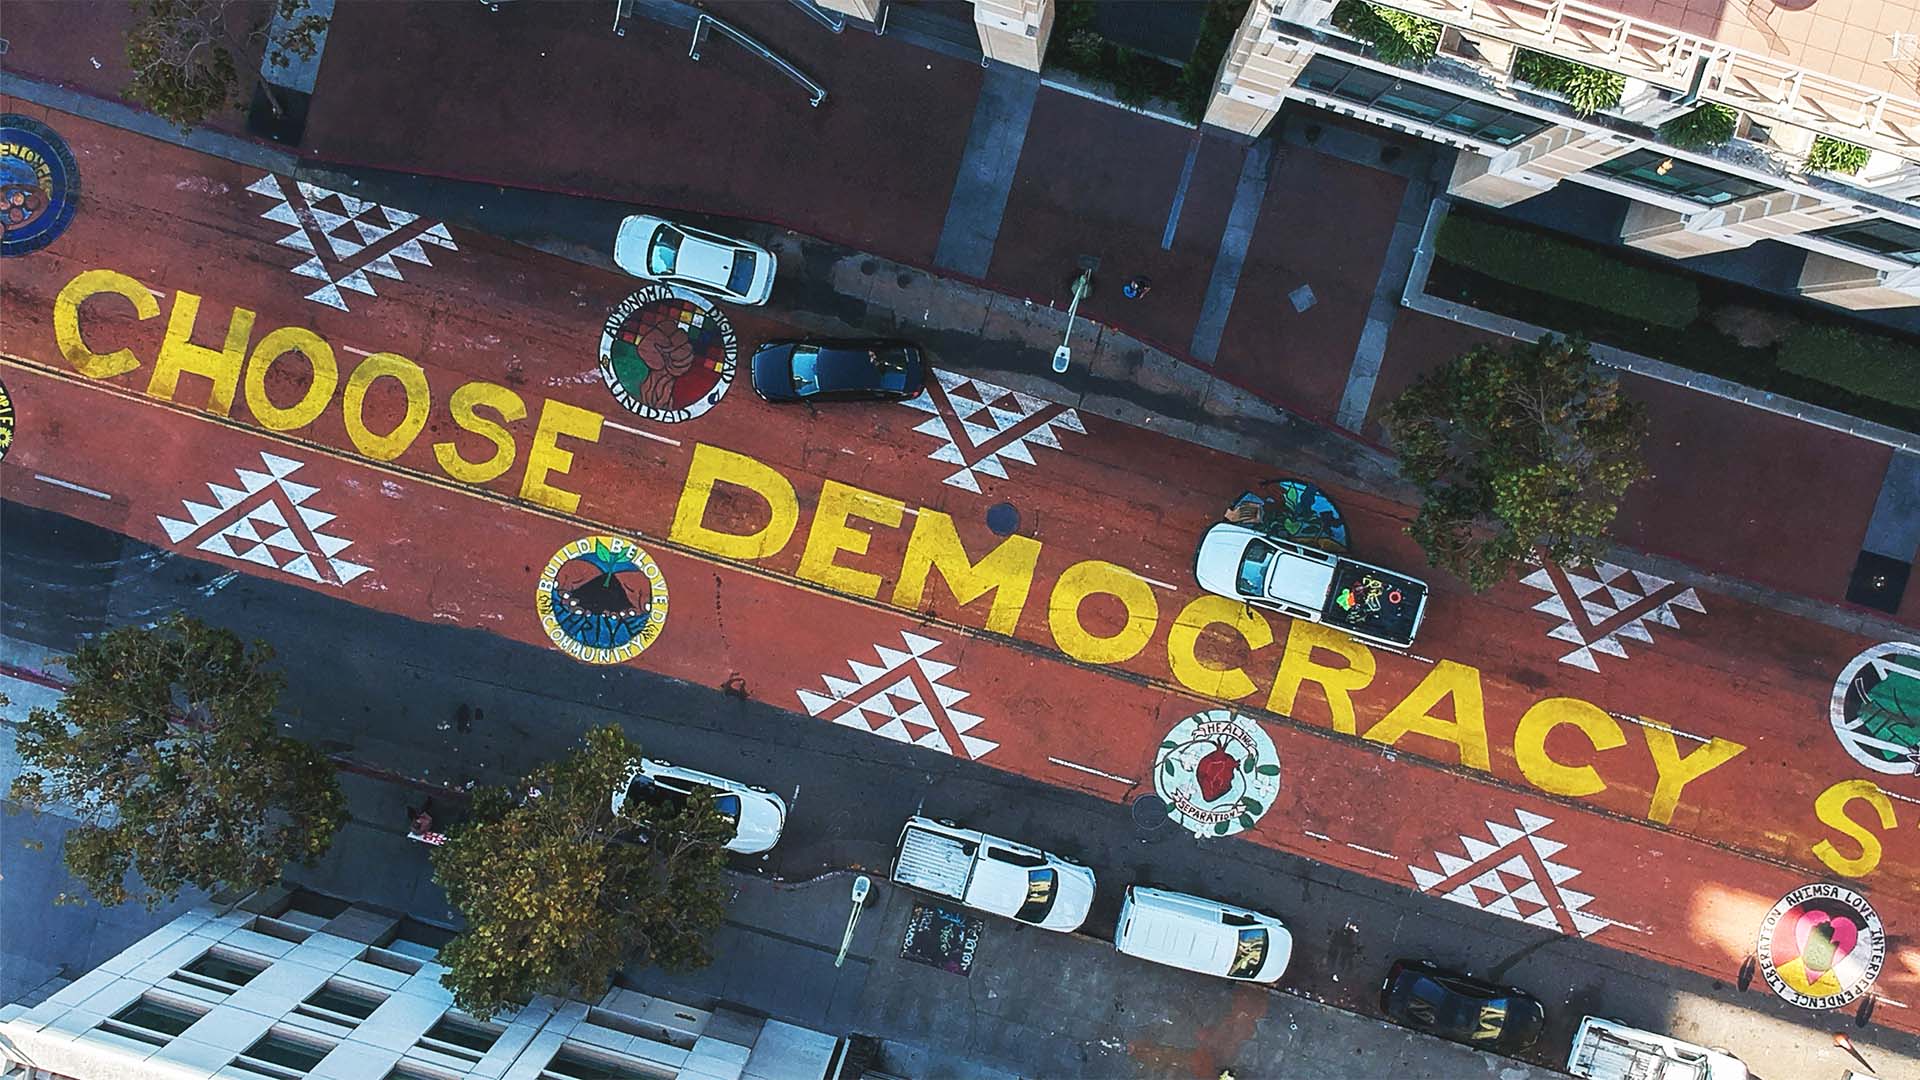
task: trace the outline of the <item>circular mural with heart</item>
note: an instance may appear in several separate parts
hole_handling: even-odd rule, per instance
[[[1846,1005],[1866,993],[1879,975],[1885,960],[1886,942],[1881,919],[1862,895],[1844,887],[1816,882],[1793,890],[1774,905],[1761,923],[1758,939],[1757,966],[1771,988],[1782,998],[1805,1009],[1831,1009]]]
[[[1281,787],[1280,759],[1270,737],[1251,719],[1222,708],[1191,715],[1174,726],[1159,745],[1154,772],[1155,791],[1167,805],[1170,817],[1201,837],[1230,835],[1252,827],[1271,806]]]
[[[535,598],[536,611],[550,641],[576,659],[593,664],[617,664],[633,658],[652,645],[662,632],[668,611],[668,592],[663,573],[651,557],[630,540],[596,534],[575,541],[558,550],[540,575]]]
[[[614,397],[635,414],[663,423],[680,423],[702,415],[723,400],[736,372],[738,341],[730,321],[709,299],[692,291],[664,285],[649,285],[629,295],[604,321],[599,353],[599,371]]]

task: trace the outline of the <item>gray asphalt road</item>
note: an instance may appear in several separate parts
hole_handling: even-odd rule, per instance
[[[1766,1078],[1839,1076],[1844,1063],[1830,1047],[1831,1032],[1844,1028],[1885,1076],[1920,1075],[1920,1040],[1852,1023],[1852,1017],[1794,1010],[1757,985],[1747,991],[1706,979],[1240,841],[1200,841],[1175,829],[1143,830],[1122,805],[809,719],[782,699],[762,700],[749,670],[741,694],[721,686],[729,673],[717,670],[712,687],[666,679],[638,669],[586,667],[553,650],[521,645],[488,633],[382,615],[304,588],[231,572],[10,501],[0,512],[0,574],[6,603],[0,633],[59,653],[69,651],[82,634],[178,609],[272,643],[290,683],[283,700],[293,733],[333,751],[428,784],[505,781],[530,763],[560,753],[590,726],[618,722],[655,755],[760,784],[791,798],[789,831],[772,858],[746,863],[757,872],[796,880],[836,867],[884,868],[902,819],[916,811],[952,819],[1070,855],[1097,869],[1102,887],[1087,933],[1110,937],[1122,886],[1143,881],[1214,896],[1275,913],[1295,929],[1296,958],[1283,986],[1290,993],[1371,1013],[1378,978],[1395,956],[1426,956],[1525,988],[1548,1004],[1549,1028],[1535,1059],[1563,1062],[1573,1026],[1589,1011],[1734,1050]],[[465,705],[470,731],[457,723]]]

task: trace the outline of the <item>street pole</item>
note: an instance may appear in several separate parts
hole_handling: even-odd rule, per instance
[[[1083,271],[1074,282],[1066,332],[1061,345],[1055,350],[1052,367],[1055,373],[1064,374],[1068,369],[1071,360],[1070,341],[1079,303],[1084,297],[1090,293],[1092,269]]]
[[[834,964],[839,969],[843,964],[853,939],[857,922],[870,892],[871,884],[870,879],[864,875],[860,875],[854,880],[851,894],[852,910]]]

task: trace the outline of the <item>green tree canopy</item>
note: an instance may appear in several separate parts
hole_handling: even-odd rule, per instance
[[[35,809],[57,806],[81,819],[65,840],[67,868],[103,903],[118,904],[130,898],[128,873],[137,873],[146,890],[141,897],[150,908],[173,899],[187,885],[203,890],[257,888],[279,880],[286,863],[311,863],[324,853],[348,815],[333,767],[311,747],[277,732],[273,712],[283,679],[268,668],[273,651],[261,642],[247,647],[232,633],[178,614],[152,628],[122,627],[83,645],[65,663],[74,681],[54,710],[33,709],[18,733],[17,748],[26,768],[12,786],[10,798]]]
[[[734,828],[705,798],[675,808],[631,801],[616,817],[610,799],[640,759],[640,748],[614,726],[589,731],[581,749],[565,759],[538,767],[522,783],[523,799],[498,788],[476,792],[470,816],[433,855],[435,878],[467,925],[439,954],[448,971],[443,978],[460,1009],[483,1019],[541,993],[595,999],[622,963],[637,957],[667,968],[695,968],[711,961],[705,941],[725,913],[724,848]]]
[[[1477,347],[1419,380],[1388,407],[1384,421],[1405,475],[1421,489],[1424,501],[1409,530],[1433,563],[1461,575],[1477,592],[1498,583],[1536,551],[1561,564],[1584,566],[1601,553],[1624,492],[1646,473],[1640,453],[1646,427],[1644,407],[1622,394],[1617,379],[1594,364],[1584,341],[1547,337],[1537,343]]]
[[[286,67],[292,55],[311,60],[328,19],[307,13],[307,0],[274,0],[272,11],[279,21],[269,21],[254,4],[231,0],[130,0],[135,19],[126,37],[126,58],[133,76],[121,94],[185,131],[231,101],[241,78],[240,66],[265,52],[270,65]],[[268,87],[269,102],[277,116],[284,108]]]

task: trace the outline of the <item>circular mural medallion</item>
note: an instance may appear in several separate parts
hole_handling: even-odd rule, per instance
[[[8,391],[4,384],[0,382],[0,461],[4,459],[11,446],[15,428],[15,411]]]
[[[1863,896],[1845,887],[1817,882],[1799,887],[1779,900],[1762,921],[1758,937],[1758,967],[1771,988],[1783,999],[1807,1009],[1831,1009],[1846,1005],[1866,993],[1879,974],[1885,961],[1886,941],[1881,919]]]
[[[29,116],[0,113],[0,256],[11,257],[35,252],[57,239],[72,220],[80,196],[80,179],[75,160],[66,143],[54,130]]]
[[[1199,836],[1226,836],[1252,827],[1271,805],[1281,786],[1279,758],[1271,739],[1253,720],[1222,708],[1191,715],[1174,726],[1159,746],[1154,773],[1155,788],[1172,818]]]
[[[1920,771],[1920,646],[1898,642],[1873,646],[1855,657],[1840,673],[1829,705],[1832,726],[1846,752],[1867,769],[1889,774],[1912,775]]]
[[[606,319],[600,344],[599,369],[611,392],[626,408],[642,416],[664,423],[679,423],[702,415],[723,399],[735,376],[738,341],[729,320],[705,297],[691,291],[660,285],[649,285],[629,295]]]
[[[535,599],[537,613],[552,642],[576,659],[595,664],[617,664],[631,659],[650,647],[661,634],[668,612],[668,593],[664,576],[651,557],[630,540],[596,534],[576,540],[556,552],[540,576]]]

